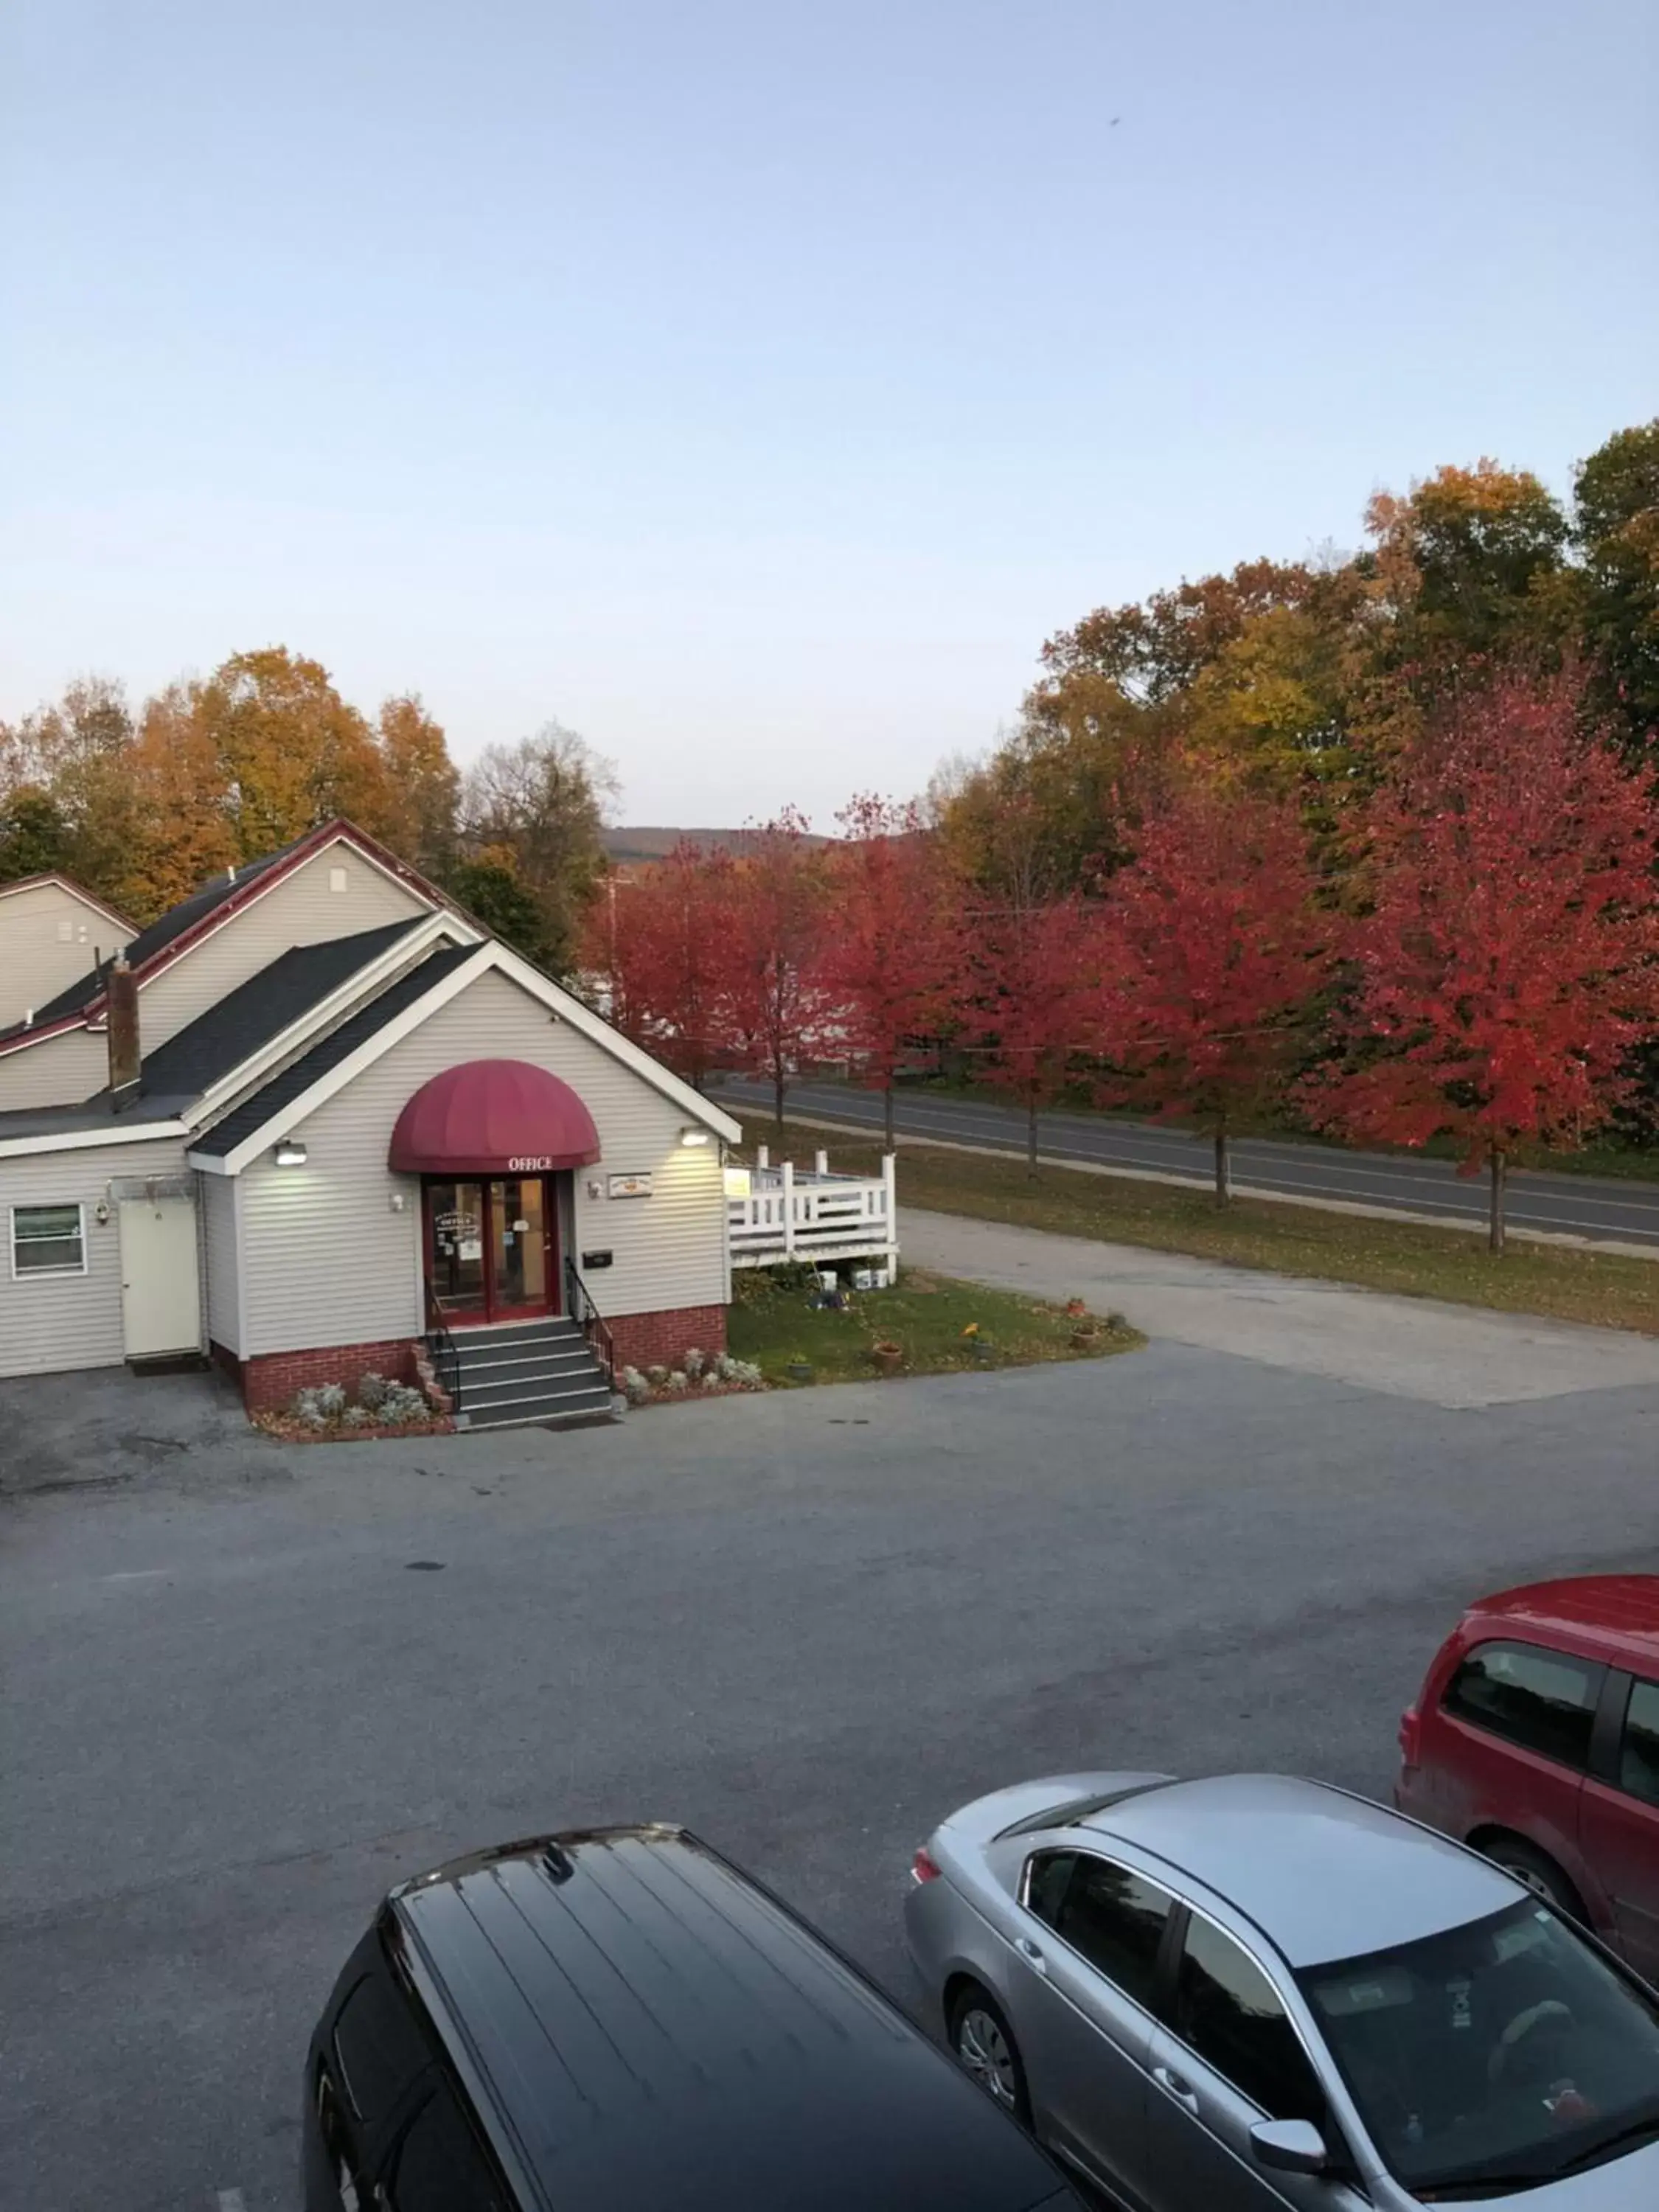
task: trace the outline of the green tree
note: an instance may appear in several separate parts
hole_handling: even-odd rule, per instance
[[[0,802],[0,881],[16,881],[33,875],[69,870],[72,842],[70,829],[58,804],[49,793],[37,787],[23,785]]]
[[[1618,432],[1576,471],[1574,538],[1583,564],[1583,644],[1594,668],[1597,702],[1616,726],[1627,750],[1640,757],[1659,735],[1659,419]]]
[[[1547,634],[1557,645],[1565,642],[1564,600],[1552,589],[1564,566],[1570,524],[1560,504],[1530,471],[1508,470],[1484,457],[1472,469],[1444,465],[1403,496],[1379,491],[1367,507],[1366,527],[1376,545],[1365,565],[1374,585],[1378,612],[1388,617],[1386,658],[1394,664],[1439,667],[1450,659],[1534,651]]]
[[[505,858],[496,857],[458,863],[449,871],[445,885],[453,897],[488,929],[538,967],[550,967],[550,947],[545,941],[541,906]]]
[[[466,769],[461,790],[461,850],[465,861],[507,861],[517,885],[534,901],[538,915],[538,963],[556,975],[567,975],[575,960],[583,915],[607,865],[602,841],[605,807],[617,789],[613,769],[578,735],[555,722],[514,744],[490,746]]]

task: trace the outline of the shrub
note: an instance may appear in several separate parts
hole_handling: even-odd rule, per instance
[[[378,1410],[384,1403],[390,1387],[386,1377],[370,1370],[359,1378],[356,1395],[360,1406],[371,1411]]]
[[[696,1381],[701,1377],[707,1364],[706,1356],[702,1350],[692,1346],[685,1352],[683,1363],[684,1370],[690,1380]]]
[[[622,1368],[620,1377],[623,1390],[629,1404],[637,1407],[647,1403],[653,1395],[652,1387],[645,1376],[635,1367],[630,1365]]]
[[[328,1420],[337,1420],[344,1413],[348,1402],[348,1394],[343,1387],[336,1382],[321,1385],[316,1391],[317,1403],[325,1419]]]
[[[374,1412],[369,1406],[360,1403],[347,1406],[342,1416],[343,1425],[356,1428],[371,1425],[374,1419]]]

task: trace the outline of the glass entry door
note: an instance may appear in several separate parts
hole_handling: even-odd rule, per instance
[[[544,1177],[494,1181],[488,1185],[486,1213],[489,1230],[489,1289],[491,1318],[506,1318],[544,1314],[554,1310],[554,1251],[548,1188]]]
[[[549,1181],[543,1177],[428,1182],[423,1185],[427,1272],[449,1326],[534,1317],[559,1310],[559,1270],[555,1208]]]

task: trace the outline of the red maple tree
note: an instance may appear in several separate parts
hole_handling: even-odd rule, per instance
[[[826,1008],[817,975],[826,869],[804,816],[787,808],[777,817],[745,833],[733,863],[731,895],[725,923],[726,1001],[733,1044],[743,1064],[772,1085],[776,1126],[781,1135],[787,1079],[820,1047],[826,1030]]]
[[[608,980],[611,1017],[617,1025],[700,1089],[731,1046],[728,927],[733,892],[733,864],[724,848],[706,850],[682,838],[663,859],[625,879],[609,877],[589,912],[586,963]]]
[[[1028,1174],[1037,1175],[1040,1112],[1059,1097],[1072,1079],[1088,1029],[1088,1013],[1098,985],[1098,933],[1094,912],[1080,896],[1070,895],[1042,901],[1012,900],[998,906],[970,908],[964,917],[959,971],[959,1012],[968,1039],[981,1042],[984,1079],[1016,1097],[1026,1109]]]
[[[956,937],[939,841],[914,804],[900,805],[861,794],[836,816],[845,840],[827,856],[827,895],[817,970],[827,1015],[871,1085],[884,1092],[884,1145],[894,1148],[894,1088],[896,1073],[917,1039],[938,1030],[953,981]]]
[[[1602,1124],[1634,1089],[1629,1053],[1659,1022],[1659,830],[1644,781],[1623,767],[1601,732],[1583,724],[1578,678],[1570,671],[1545,681],[1510,675],[1458,696],[1366,810],[1371,909],[1354,925],[1350,950],[1357,966],[1355,1044],[1344,1064],[1309,1079],[1304,1099],[1310,1118],[1352,1134],[1415,1146],[1442,1133],[1458,1141],[1466,1173],[1490,1172],[1490,1249],[1503,1251],[1507,1164],[1534,1146],[1575,1147]]]
[[[1142,820],[1135,857],[1110,880],[1105,903],[1103,980],[1097,1010],[1102,1052],[1115,1071],[1101,1087],[1114,1103],[1141,1102],[1158,1118],[1189,1121],[1213,1139],[1217,1203],[1225,1205],[1230,1194],[1229,1132],[1241,1114],[1267,1103],[1283,1085],[1301,1035],[1296,1021],[1321,981],[1319,955],[1330,926],[1313,908],[1314,874],[1294,804],[1182,777],[1173,781]]]

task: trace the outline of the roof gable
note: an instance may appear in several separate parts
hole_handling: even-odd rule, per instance
[[[103,917],[130,935],[135,933],[136,925],[118,910],[66,874],[53,870],[0,883],[0,901],[18,893],[49,887],[57,888],[94,914]]]
[[[279,883],[307,860],[337,842],[349,844],[365,860],[408,888],[435,911],[457,909],[438,888],[351,823],[337,817],[270,854],[237,866],[213,879],[142,930],[125,948],[124,957],[137,976],[140,988]],[[33,1021],[0,1033],[0,1053],[27,1047],[46,1034],[93,1018],[102,1007],[109,963],[102,963],[35,1012]]]
[[[191,1161],[214,1172],[236,1175],[262,1150],[281,1122],[299,1124],[476,977],[498,971],[679,1107],[688,1118],[732,1143],[741,1139],[740,1125],[577,1000],[495,939],[430,956],[219,1121],[191,1146]]]

